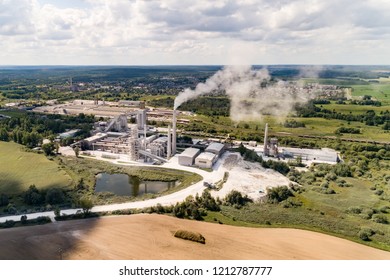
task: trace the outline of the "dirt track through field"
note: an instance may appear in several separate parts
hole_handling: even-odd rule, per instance
[[[383,251],[342,239],[314,232],[292,229],[275,229],[238,227],[186,220],[160,215],[150,215],[113,216],[95,219],[61,222],[40,226],[6,229],[0,231],[0,259],[139,259],[333,259],[390,259],[390,252]],[[206,239],[205,245],[172,237],[176,229],[184,229],[201,233]]]

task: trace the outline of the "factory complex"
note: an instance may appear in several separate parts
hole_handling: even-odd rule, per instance
[[[180,145],[178,154],[177,133],[177,126],[179,111],[175,110],[165,110],[145,107],[145,101],[131,101],[125,100],[117,102],[109,102],[102,100],[82,100],[78,99],[64,104],[57,104],[35,108],[34,111],[52,114],[68,114],[73,115],[84,113],[106,118],[95,123],[92,132],[92,136],[73,144],[80,147],[82,155],[99,157],[108,159],[151,164],[168,162],[171,157],[177,155],[179,165],[186,166],[193,166],[201,168],[210,169],[227,149],[238,147],[242,142],[248,148],[253,150],[266,159],[287,161],[298,157],[307,164],[324,162],[333,164],[339,161],[339,154],[334,150],[325,148],[321,149],[305,149],[285,147],[280,147],[277,138],[268,136],[268,124],[265,125],[264,136],[264,141],[261,145],[254,141],[226,143],[219,139],[212,139],[208,141],[200,141],[195,144],[188,143],[185,149]],[[160,134],[148,125],[148,120],[158,118],[171,122],[164,133]],[[77,129],[59,134],[59,138],[65,138],[77,133]]]

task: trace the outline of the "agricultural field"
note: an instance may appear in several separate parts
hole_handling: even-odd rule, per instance
[[[25,151],[23,146],[12,142],[4,142],[0,141],[0,193],[11,194],[16,194],[27,190],[30,185],[34,184],[39,189],[47,189],[52,187],[67,188],[72,185],[73,181],[71,177],[54,162],[50,160],[44,155]]]
[[[390,82],[382,82],[380,83],[371,83],[368,85],[352,85],[352,96],[360,96],[369,95],[381,102],[385,105],[390,105]]]

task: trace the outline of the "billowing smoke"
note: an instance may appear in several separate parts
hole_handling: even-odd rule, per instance
[[[242,120],[259,119],[266,115],[272,115],[280,117],[285,117],[292,111],[295,104],[300,103],[306,103],[311,97],[312,93],[310,89],[305,87],[301,84],[293,82],[279,81],[272,80],[267,69],[255,70],[248,66],[228,66],[217,72],[203,83],[199,83],[195,89],[187,89],[180,93],[175,99],[174,108],[176,109],[183,103],[203,95],[223,92],[230,98],[230,116],[232,120],[237,122]]]

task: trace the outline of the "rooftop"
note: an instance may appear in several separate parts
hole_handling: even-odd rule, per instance
[[[213,142],[215,143],[211,143],[206,149],[206,151],[211,151],[211,150],[215,151],[219,151],[218,152],[224,149],[224,144]]]
[[[203,152],[205,153],[201,153],[197,158],[198,160],[201,159],[199,160],[204,160],[213,161],[215,159],[216,155],[212,153],[208,152]]]
[[[191,157],[191,158],[196,156],[200,151],[199,149],[193,148],[188,148],[184,150],[179,156]]]

